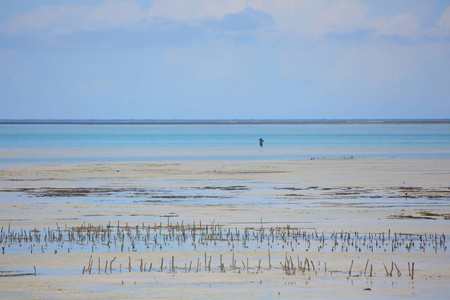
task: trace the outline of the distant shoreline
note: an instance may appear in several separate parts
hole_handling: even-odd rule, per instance
[[[381,125],[386,124],[450,124],[450,119],[425,119],[421,120],[401,119],[388,119],[360,120],[356,119],[342,120],[324,120],[319,120],[0,120],[1,125],[57,125],[310,125],[321,124],[334,125],[353,124],[357,125],[366,124],[370,125],[379,124]]]

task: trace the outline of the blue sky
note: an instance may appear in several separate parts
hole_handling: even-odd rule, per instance
[[[315,119],[394,118],[450,118],[450,1],[426,0],[244,0],[62,1],[18,1],[0,0],[0,119]]]

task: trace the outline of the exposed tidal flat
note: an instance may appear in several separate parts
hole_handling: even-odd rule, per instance
[[[0,281],[2,298],[57,298],[226,298],[271,299],[275,298],[426,297],[445,299],[450,291],[448,242],[450,231],[450,159],[353,159],[343,158],[282,161],[192,161],[14,165],[0,169],[0,224],[1,228]]]

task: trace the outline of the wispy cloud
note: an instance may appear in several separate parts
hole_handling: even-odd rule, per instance
[[[23,34],[32,33],[40,31],[49,31],[56,34],[63,34],[70,33],[81,30],[93,30],[114,27],[127,26],[138,23],[145,17],[143,12],[140,7],[136,2],[131,0],[127,1],[107,1],[97,6],[83,5],[69,5],[65,4],[54,6],[46,6],[40,7],[29,13],[12,16],[1,28],[2,32],[8,34]]]
[[[388,36],[411,37],[416,37],[419,33],[419,27],[417,22],[411,14],[401,13],[391,18],[381,17],[375,18],[369,22],[368,27],[369,28],[374,30],[376,35],[383,36]]]
[[[188,0],[154,0],[147,14],[149,19],[156,18],[163,18],[175,20],[181,22],[193,21],[207,18],[220,19],[224,17],[225,15],[239,12],[245,9],[247,1],[243,0]]]
[[[215,27],[220,30],[233,31],[248,31],[257,30],[262,28],[266,28],[274,25],[275,23],[271,15],[265,12],[248,7],[243,10],[243,11],[236,13],[226,15],[219,21],[215,25]]]
[[[154,0],[146,11],[135,0],[118,1],[114,0],[95,5],[84,5],[66,4],[40,7],[28,13],[14,15],[5,23],[0,26],[0,32],[11,35],[34,33],[43,31],[52,34],[69,34],[79,31],[90,31],[138,26],[149,27],[161,20],[167,20],[201,27],[206,25],[205,20],[214,20],[220,29],[234,30],[239,29],[251,29],[256,30],[271,25],[275,30],[289,32],[311,37],[320,38],[329,34],[350,34],[357,31],[370,30],[377,36],[397,36],[411,38],[415,38],[426,35],[438,38],[449,36],[450,27],[450,6],[433,28],[420,28],[419,24],[414,15],[406,12],[401,12],[393,16],[378,16],[372,14],[368,5],[360,0],[338,0],[334,1],[322,0],[231,0],[227,1],[219,0]]]
[[[448,6],[438,21],[435,26],[425,31],[425,34],[430,37],[435,38],[441,39],[442,38],[447,39],[445,38],[450,38],[450,6]]]
[[[362,29],[364,26],[364,21],[367,16],[368,8],[359,1],[355,0],[338,0],[330,4],[322,11],[317,12],[312,21],[306,29],[306,34],[311,34],[320,36],[331,33],[347,33]]]

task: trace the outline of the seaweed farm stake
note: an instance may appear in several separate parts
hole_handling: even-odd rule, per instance
[[[172,256],[172,273],[175,273],[174,258],[174,256]]]
[[[130,273],[132,269],[131,264],[131,258],[129,255],[129,266],[128,267]]]
[[[387,276],[389,276],[389,273],[384,263],[383,262],[384,269],[385,267],[386,275]]]
[[[116,259],[116,257],[113,257],[115,258],[111,260],[110,265],[110,274],[112,271],[112,264]]]
[[[396,263],[394,263],[394,265],[397,271],[398,277],[401,277],[401,273]]]

